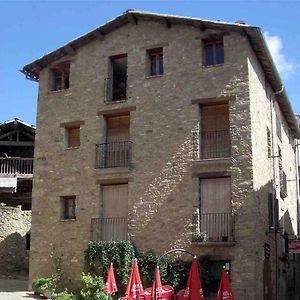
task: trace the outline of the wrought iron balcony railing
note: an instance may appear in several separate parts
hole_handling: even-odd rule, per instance
[[[195,242],[234,242],[234,219],[232,213],[202,213],[196,212],[198,213],[193,214],[193,231],[192,240]]]
[[[0,157],[0,174],[12,174],[29,175],[33,174],[33,158],[12,158]]]
[[[115,101],[126,100],[127,98],[127,75],[122,75],[124,76],[115,76],[107,78],[104,81],[105,98],[105,102],[111,102]]]
[[[92,240],[96,241],[103,240],[109,241],[116,240],[127,240],[128,223],[128,219],[127,218],[117,217],[113,217],[109,218],[94,218],[91,220],[92,232]]]
[[[121,142],[116,142],[97,144],[96,147],[96,168],[104,168],[123,167],[127,167],[131,165],[131,157],[132,141],[119,141]]]
[[[231,147],[230,134],[229,130],[224,130],[220,131],[208,131],[194,132],[193,137],[193,156],[194,160],[204,159],[223,158],[231,156]]]

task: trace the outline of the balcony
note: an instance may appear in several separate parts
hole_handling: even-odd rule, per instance
[[[193,132],[193,160],[209,159],[222,158],[227,158],[231,156],[231,147],[230,134],[229,130],[223,130],[219,131],[211,131]]]
[[[127,236],[128,220],[127,218],[119,217],[113,217],[109,218],[94,218],[91,220],[92,232],[91,236],[93,241],[106,240],[104,241],[121,240],[127,240]]]
[[[127,98],[127,75],[122,75],[124,76],[117,76],[106,78],[104,81],[105,98],[105,102],[110,102],[126,100]]]
[[[0,174],[11,175],[32,175],[33,173],[33,158],[12,158],[0,157]]]
[[[234,232],[233,228],[234,222],[233,213],[202,213],[196,212],[193,216],[193,224],[192,241],[195,243],[212,245],[221,244],[234,244]]]
[[[119,141],[121,142],[116,142],[97,144],[96,147],[96,169],[106,168],[123,167],[128,167],[131,165],[132,141]]]

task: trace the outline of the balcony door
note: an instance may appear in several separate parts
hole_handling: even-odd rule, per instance
[[[201,159],[206,159],[226,157],[230,157],[230,147],[229,124],[229,113],[228,104],[224,104],[220,105],[201,106],[201,132],[200,136],[201,154]]]
[[[106,167],[117,167],[128,166],[130,159],[130,149],[131,145],[129,137],[130,133],[130,114],[126,115],[116,116],[107,117],[106,145],[105,157],[106,161]]]
[[[206,234],[206,238],[210,241],[227,241],[230,239],[232,231],[231,200],[231,182],[230,177],[226,177],[222,178],[218,178],[200,179],[200,231]]]
[[[118,185],[106,185],[102,187],[103,210],[102,211],[101,234],[103,240],[127,240],[127,230],[128,208],[128,184],[120,184]]]

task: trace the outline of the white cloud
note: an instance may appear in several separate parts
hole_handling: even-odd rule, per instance
[[[273,36],[268,33],[269,32],[264,32],[264,36],[266,40],[268,46],[278,71],[283,78],[288,78],[295,71],[296,67],[293,63],[288,60],[283,52],[283,45],[282,41],[280,37],[275,35]]]

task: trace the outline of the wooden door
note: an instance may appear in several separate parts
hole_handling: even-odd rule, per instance
[[[106,155],[106,167],[111,167],[128,166],[130,159],[130,150],[131,144],[129,140],[130,122],[130,115],[124,115],[122,116],[115,116],[107,118],[107,131],[106,138],[107,140],[105,157]]]
[[[226,177],[222,178],[218,178],[200,179],[200,220],[201,232],[206,233],[208,239],[213,241],[218,240],[224,241],[228,240],[231,236],[232,229],[231,208],[231,182],[230,177]]]
[[[102,219],[102,239],[107,240],[127,240],[127,230],[128,208],[128,184],[121,184],[119,185],[111,185],[103,186],[102,191],[103,206]]]
[[[201,146],[201,158],[206,159],[210,158],[227,157],[230,155],[230,147],[229,124],[229,112],[228,105],[224,105],[204,106],[201,107],[201,138],[200,142]]]

